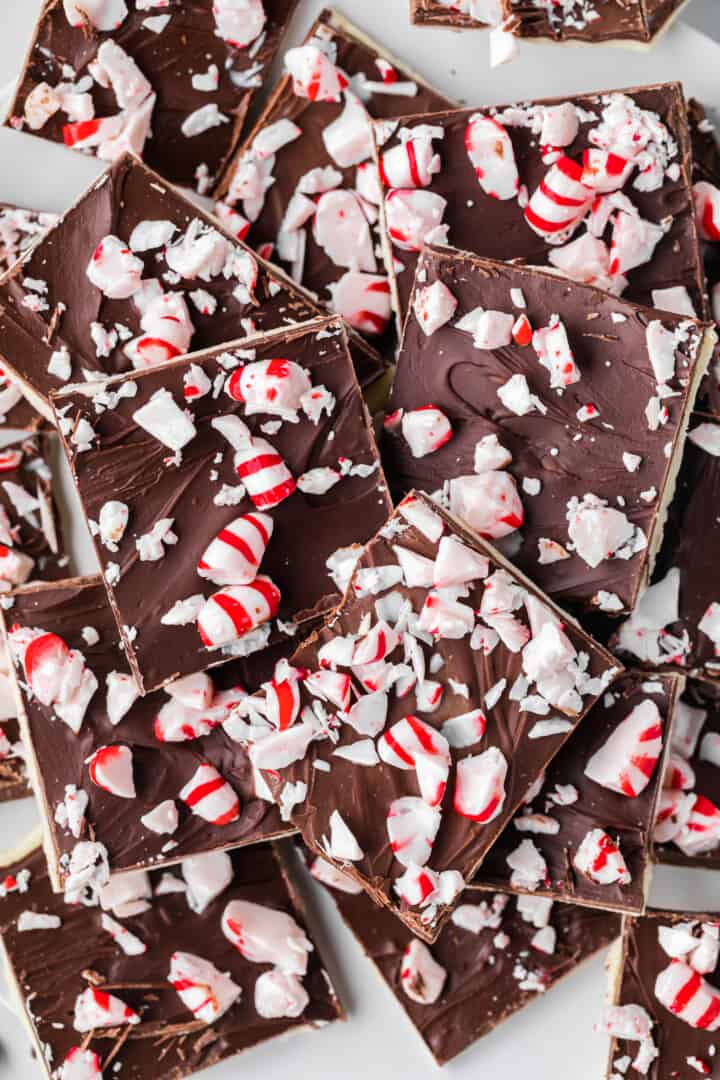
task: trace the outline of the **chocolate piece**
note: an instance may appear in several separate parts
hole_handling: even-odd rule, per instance
[[[82,4],[50,0],[44,6],[6,122],[15,129],[27,131],[111,161],[130,148],[167,179],[205,191],[211,187],[237,144],[254,90],[261,85],[298,0],[255,0],[246,13],[226,9],[210,0],[171,0],[155,12],[147,4],[130,7],[118,1],[116,20],[91,4],[84,18]],[[252,36],[246,42],[237,36],[242,29]],[[70,21],[68,7],[75,7],[75,22]]]
[[[69,556],[65,553],[60,520],[53,493],[53,476],[51,471],[52,435],[19,433],[10,441],[6,441],[0,450],[0,594],[28,581],[54,580],[68,575]]]
[[[439,155],[439,169],[421,177],[425,186],[389,181],[406,194],[387,193],[382,209],[386,264],[400,311],[405,314],[422,238],[453,244],[483,256],[538,266],[552,264],[559,273],[619,293],[632,302],[653,305],[653,291],[683,286],[697,314],[706,315],[703,274],[693,212],[690,171],[691,154],[685,104],[679,83],[667,84],[513,105],[400,118],[392,129],[374,125],[380,160],[387,174],[388,154],[399,153],[413,131],[420,143],[409,140],[416,156],[429,137],[434,153]],[[630,158],[632,145],[644,146],[639,157]]]
[[[428,949],[388,912],[373,905],[366,895],[355,893],[355,883],[317,857],[312,866],[312,873],[327,886],[343,918],[395,996],[438,1064],[446,1063],[576,969],[582,963],[614,940],[620,932],[620,918],[608,913],[526,897],[512,897],[499,891],[493,898],[467,891],[429,952],[445,974],[441,994],[433,1001],[418,1001],[415,995],[425,989],[418,979],[414,986],[408,963],[408,948]]]
[[[720,776],[720,686],[708,681],[690,680],[678,706],[673,733],[672,749],[674,766],[668,770],[665,789],[660,803],[654,839],[654,857],[659,862],[681,866],[720,869],[720,799],[718,795]]]
[[[10,204],[0,204],[0,273],[10,269],[21,255],[34,243],[57,221],[58,215],[20,208]]]
[[[34,1045],[43,1075],[56,1077],[75,1046],[96,1055],[107,1077],[119,1070],[125,1080],[176,1080],[235,1055],[281,1033],[320,1026],[342,1017],[342,1010],[327,977],[321,956],[306,938],[306,915],[278,852],[269,844],[235,851],[224,859],[229,881],[202,911],[197,911],[199,894],[193,890],[193,908],[188,899],[190,881],[208,887],[208,870],[198,860],[192,876],[157,872],[135,878],[127,890],[140,902],[118,910],[119,889],[103,898],[114,903],[107,911],[68,903],[52,892],[41,850],[35,849],[5,866],[5,883],[0,904],[0,927],[11,988]],[[270,927],[258,963],[244,957],[220,923],[225,912],[245,916],[246,903],[257,920],[278,919],[274,912],[284,912],[289,923]],[[193,994],[192,976],[196,959],[213,966],[197,973],[210,979],[227,972],[234,986],[221,979],[211,990],[223,990],[222,1005],[232,1002],[222,1016],[212,1021],[214,1002]],[[267,1012],[268,992],[276,981],[286,981],[297,1004],[295,1016]],[[101,1018],[119,1000],[140,1019],[103,1027]],[[82,994],[90,998],[82,1018],[97,1020],[92,1029],[75,1027],[77,998]],[[297,947],[293,975],[282,972],[289,950],[279,935],[284,931]],[[171,967],[183,961],[189,987],[169,982]],[[38,917],[52,919],[44,929]]]
[[[690,98],[687,103],[688,121],[691,139],[693,160],[693,179],[698,180],[702,179],[715,184],[720,184],[720,148],[715,132],[715,126],[707,115],[705,107],[694,98]]]
[[[336,604],[338,590],[329,561],[340,550],[368,539],[387,517],[390,504],[371,426],[353,370],[341,321],[326,319],[281,333],[239,342],[118,380],[76,387],[54,398],[72,471],[90,526],[130,665],[143,692],[236,655],[246,655],[296,631],[285,623],[325,613]],[[120,501],[129,524],[117,542],[103,537],[103,518]],[[264,596],[239,595],[235,587],[253,589],[256,576]],[[238,526],[238,519],[253,513],[260,523]],[[227,532],[249,527],[251,536],[238,539]],[[258,549],[247,566],[247,543]]]
[[[535,781],[593,703],[619,671],[613,659],[489,546],[418,493],[405,500],[358,560],[344,600],[333,619],[301,645],[288,666],[281,666],[264,694],[241,703],[236,713],[247,716],[251,759],[262,771],[275,798],[291,807],[290,816],[308,846],[347,872],[376,902],[392,909],[420,938],[434,940],[459,894]]]
[[[67,874],[70,857],[78,842],[91,837],[105,847],[112,872],[169,864],[195,854],[253,843],[291,831],[271,802],[259,794],[247,755],[221,727],[234,703],[272,674],[272,662],[239,659],[215,669],[210,677],[197,681],[195,695],[179,686],[138,698],[118,637],[117,628],[100,578],[82,578],[16,590],[4,617],[17,684],[23,738],[29,750],[31,775],[44,819],[51,876],[56,888],[60,888]],[[83,658],[73,680],[53,695],[45,693],[25,650],[28,640],[44,634],[56,636]],[[180,795],[202,762],[211,765],[226,782],[240,803],[235,819],[217,823],[204,819]],[[118,745],[130,750],[135,798],[121,798],[97,784],[88,761],[99,748]],[[67,704],[82,676],[97,683],[76,732],[71,726]],[[166,809],[160,820],[142,821],[159,805]],[[287,645],[268,650],[273,661],[289,651]]]
[[[666,667],[712,678],[720,676],[718,649],[720,645],[720,582],[717,571],[718,500],[720,495],[720,422],[695,416],[690,425],[675,495],[669,511],[664,540],[650,586],[639,598],[632,615],[618,630],[612,645],[635,664],[652,668]]]
[[[625,917],[622,944],[611,954],[609,996],[611,1004],[605,1009],[599,1028],[612,1036],[607,1077],[612,1080],[621,1072],[628,1077],[643,1075],[649,1080],[673,1080],[677,1077],[706,1076],[715,1080],[720,1076],[720,1063],[716,1056],[718,1018],[720,1014],[720,970],[717,964],[717,914],[654,911],[643,917]]]
[[[28,782],[24,760],[19,728],[18,720],[14,716],[7,719],[0,719],[0,803],[7,802],[31,795],[31,790]],[[4,682],[6,676],[2,676]]]
[[[621,675],[549,766],[542,785],[490,849],[476,883],[487,889],[503,889],[614,910],[643,913],[650,881],[650,854],[652,826],[661,791],[676,697],[684,680],[668,675],[651,678],[635,671]],[[603,867],[585,872],[575,863],[579,848],[596,829],[618,847],[630,880],[621,873],[610,881],[603,880]],[[610,853],[612,847],[603,839],[604,848]]]
[[[564,281],[541,271],[488,261],[445,249],[425,249],[421,261],[388,412],[384,440],[388,471],[399,493],[414,487],[440,493],[453,512],[466,518],[472,528],[496,540],[509,558],[560,603],[598,607],[613,614],[630,609],[649,572],[662,537],[666,508],[672,494],[690,408],[715,337],[707,328],[690,320],[637,307],[594,288]],[[445,444],[416,446],[414,433],[430,403],[446,418],[452,432]],[[662,340],[668,348],[669,367],[662,372],[657,346]]]
[[[688,101],[688,119],[692,143],[693,161],[692,177],[695,183],[710,184],[720,189],[720,148],[713,125],[707,116],[704,107],[694,99]],[[701,247],[712,316],[717,321],[720,314],[720,243],[715,240],[701,239]],[[716,348],[700,398],[699,408],[715,416],[720,416],[720,346]],[[703,199],[701,195],[696,208],[696,216],[702,216]],[[703,222],[698,220],[698,229],[701,233]]]
[[[187,352],[212,347],[252,332],[262,332],[316,317],[322,311],[308,296],[223,231],[223,227],[135,159],[127,155],[97,180],[33,251],[27,261],[0,282],[0,357],[39,410],[50,418],[49,393],[95,372],[98,377],[126,372]],[[135,276],[123,293],[132,293],[142,276],[145,286],[123,299],[110,299],[87,275],[93,273],[99,248],[109,235],[137,248],[129,261]],[[365,381],[378,373],[378,362],[358,339],[355,348],[360,377]],[[159,291],[163,290],[175,306],[176,325],[158,334]],[[142,356],[135,347],[138,338],[150,342]],[[167,258],[185,274],[170,268]]]
[[[347,89],[310,86],[285,74],[250,134],[244,140],[219,187],[220,211],[232,206],[243,217],[248,243],[268,257],[287,265],[293,277],[372,340],[386,345],[391,312],[381,259],[377,261],[377,180],[372,160],[372,140],[366,118],[392,119],[407,112],[409,107],[419,113],[448,107],[448,101],[337,13],[326,10],[312,28],[304,46],[286,53],[294,71],[302,51],[309,55],[319,46],[349,82]],[[324,230],[323,218],[336,212],[331,205],[342,193],[358,220],[359,232],[335,248],[338,224]],[[283,129],[277,125],[293,125],[277,151],[265,149]],[[336,193],[317,202],[317,209],[310,200],[329,190]],[[244,198],[257,184],[261,183],[262,195]],[[324,179],[313,172],[318,169],[332,170]]]
[[[411,19],[414,24],[425,26],[446,26],[455,29],[478,29],[487,26],[486,20],[482,18],[481,9],[489,6],[481,0],[434,0],[410,0]],[[498,14],[502,13],[498,3]]]

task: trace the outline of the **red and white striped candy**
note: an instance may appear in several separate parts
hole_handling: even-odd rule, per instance
[[[610,273],[614,276],[619,276],[650,261],[659,242],[664,236],[666,230],[661,226],[645,220],[635,213],[627,213],[620,211],[615,215],[610,246],[611,254]]]
[[[292,916],[284,911],[247,901],[233,900],[224,909],[221,924],[224,935],[249,962],[261,964],[270,964],[287,973],[302,976],[306,973],[309,953],[314,950],[305,933]]]
[[[551,264],[561,271],[567,277],[580,283],[593,284],[609,290],[613,282],[609,281],[610,269],[610,251],[605,242],[588,232],[584,234],[569,243],[551,250],[548,257]]]
[[[204,763],[199,765],[191,780],[180,790],[180,798],[190,808],[193,813],[212,824],[220,826],[228,824],[238,819],[240,811],[240,804],[238,796],[229,784],[211,764]]]
[[[413,939],[407,947],[402,960],[400,976],[403,991],[412,1000],[424,1005],[431,1004],[438,1000],[442,992],[447,976],[446,970],[436,962],[427,946],[417,939]]]
[[[245,48],[258,38],[265,26],[266,16],[262,0],[214,0],[212,8],[218,35],[232,46],[239,48]]]
[[[486,578],[489,571],[489,561],[487,557],[479,554],[454,537],[445,536],[440,540],[433,570],[433,584],[439,588],[464,584]]]
[[[415,769],[422,798],[431,806],[437,806],[442,800],[446,787],[450,764],[449,746],[444,736],[426,723],[414,716],[407,716],[387,729],[378,741],[377,746],[379,755],[386,764],[405,770]]]
[[[632,798],[636,797],[644,791],[655,771],[663,747],[663,722],[656,703],[648,699],[636,706],[613,731],[603,745],[591,756],[584,770],[587,777],[607,789]]]
[[[564,388],[579,381],[581,376],[575,362],[573,353],[569,343],[566,330],[564,324],[559,320],[550,325],[539,329],[533,333],[532,344],[540,362],[550,373],[550,387],[555,388]]]
[[[238,475],[243,482],[252,501],[256,508],[262,510],[272,509],[294,493],[296,489],[296,484],[285,462],[269,442],[261,438],[252,438],[248,446],[240,448],[236,451],[234,464]]]
[[[468,606],[443,594],[442,590],[433,589],[427,596],[419,617],[418,624],[419,629],[426,631],[434,637],[458,640],[472,632],[474,625],[474,615],[472,609]]]
[[[280,591],[268,577],[260,575],[247,585],[239,586],[229,586],[211,596],[207,601],[197,617],[197,628],[203,643],[208,648],[221,647],[242,637],[277,615],[281,597]]]
[[[0,543],[0,582],[8,584],[4,587],[24,584],[28,580],[36,562],[29,556],[15,549]]]
[[[300,692],[297,672],[286,663],[280,662],[276,667],[273,678],[266,686],[266,704],[267,718],[274,728],[280,731],[287,729],[296,721],[300,711]]]
[[[674,841],[685,855],[696,855],[717,849],[720,845],[720,809],[707,797],[700,795],[690,796],[689,813],[686,823]]]
[[[269,515],[261,513],[250,513],[234,520],[222,529],[206,549],[197,565],[198,575],[219,585],[242,585],[251,583],[257,575],[260,565],[273,532],[273,520]]]
[[[551,241],[558,242],[559,238],[573,230],[585,216],[592,204],[595,193],[582,182],[582,167],[567,156],[563,156],[551,166],[545,177],[530,199],[524,211],[525,220],[537,234]]]
[[[355,192],[344,189],[336,189],[322,194],[317,201],[312,233],[316,241],[336,266],[359,271],[374,273],[377,265],[374,250],[374,245],[369,223],[359,198]]]
[[[125,353],[131,360],[135,368],[140,370],[152,367],[188,352],[194,329],[186,303],[181,292],[170,292],[157,297],[149,303],[141,318],[141,326],[144,333],[131,341],[125,348]]]
[[[505,802],[505,783],[508,767],[506,758],[498,748],[491,747],[478,755],[472,755],[462,759],[457,763],[454,799],[454,809],[460,815],[482,824],[487,824],[501,813]]]
[[[343,711],[347,711],[350,703],[351,685],[350,675],[326,670],[320,670],[310,674],[305,681],[306,688],[314,695],[328,701]]]
[[[449,289],[440,281],[435,281],[431,286],[419,288],[416,292],[413,304],[413,308],[417,321],[426,336],[430,336],[452,318],[457,307],[457,301]]]
[[[310,743],[317,733],[316,728],[310,723],[301,722],[293,724],[289,728],[274,732],[260,739],[251,745],[249,754],[252,765],[259,770],[280,770],[304,758]]]
[[[412,796],[405,796],[392,802],[389,808],[386,824],[391,847],[396,859],[405,867],[415,864],[423,867],[430,857],[433,844],[441,822],[440,811],[420,798]]]
[[[385,659],[397,646],[400,639],[396,631],[385,620],[379,620],[372,629],[355,644],[352,657],[352,665],[361,665],[378,662]]]
[[[480,741],[484,735],[487,724],[486,716],[479,708],[466,713],[451,717],[443,723],[441,730],[450,747],[457,749],[468,747]]]
[[[233,400],[245,402],[246,416],[261,412],[293,418],[301,407],[302,398],[312,387],[311,381],[307,373],[299,364],[285,358],[273,358],[249,363],[234,372],[227,381],[225,390]]]
[[[430,185],[433,176],[441,171],[441,158],[434,150],[431,137],[419,136],[404,141],[384,153],[380,160],[380,177],[385,186],[389,188],[424,188]]]
[[[10,636],[11,645],[23,664],[26,678],[33,693],[43,705],[49,706],[58,699],[67,682],[68,668],[71,658],[71,651],[63,639],[56,634],[42,631],[26,634],[22,627],[13,627]]]
[[[710,984],[688,964],[680,960],[675,960],[657,976],[654,989],[657,999],[674,1015],[695,1029],[713,1032],[720,1029],[720,990]]]
[[[74,1012],[74,1029],[79,1032],[88,1032],[98,1028],[107,1028],[128,1025],[135,1025],[140,1023],[140,1016],[116,996],[92,986],[87,988],[76,998]]]
[[[465,521],[483,537],[498,539],[508,535],[522,526],[524,519],[524,510],[514,477],[506,471],[489,470],[478,475],[456,477],[450,483],[450,510]]]
[[[443,197],[433,192],[422,189],[394,189],[388,193],[385,202],[385,209],[388,231],[393,243],[402,251],[420,251],[426,241],[433,238],[433,234],[441,225],[447,202]]]
[[[67,1054],[59,1073],[59,1080],[102,1080],[101,1058],[91,1050],[86,1050],[79,1047],[74,1047]]]
[[[701,239],[714,242],[720,242],[720,188],[706,181],[700,181],[693,185],[693,198],[697,228]]]
[[[214,686],[212,680],[206,672],[198,672],[177,679],[167,684],[164,689],[169,696],[177,700],[187,707],[197,709],[206,709],[212,705],[214,694]]]
[[[465,145],[468,156],[474,168],[478,182],[485,193],[491,197],[501,200],[508,200],[516,197],[519,187],[519,178],[512,141],[506,129],[497,121],[491,117],[476,113],[471,118],[465,130]]]
[[[134,255],[128,246],[116,236],[108,235],[98,244],[88,265],[86,273],[90,281],[109,299],[126,299],[132,296],[140,286],[144,267],[141,259]]]
[[[656,812],[653,834],[653,838],[656,843],[667,843],[675,840],[689,817],[694,796],[685,794],[679,790],[666,789],[661,792]]]
[[[343,317],[352,327],[365,334],[380,335],[386,330],[392,314],[390,284],[386,277],[353,271],[348,271],[335,283],[329,286],[332,298],[332,310]]]
[[[598,193],[608,193],[621,189],[629,177],[634,167],[634,163],[612,152],[598,148],[593,147],[583,150],[583,167],[581,175],[581,182],[587,187]]]
[[[339,101],[341,92],[349,85],[345,76],[319,48],[313,45],[306,45],[288,50],[285,55],[285,66],[293,81],[293,91],[295,95],[312,101],[331,102]]]
[[[115,30],[120,27],[129,12],[125,0],[63,0],[64,11],[70,25],[76,28],[83,28],[89,24],[97,30],[102,32]]]
[[[577,869],[595,882],[603,885],[619,883],[628,884],[632,879],[619,847],[604,830],[598,828],[587,831],[572,860]]]
[[[275,1019],[288,1017],[295,1018],[301,1015],[309,1003],[309,997],[297,976],[276,969],[262,973],[255,983],[254,994],[254,1007],[259,1016],[268,1019]]]
[[[87,761],[91,780],[99,787],[111,794],[125,799],[134,798],[136,794],[133,773],[133,754],[129,747],[123,745],[101,746]]]
[[[449,419],[439,408],[430,404],[404,413],[401,425],[402,433],[410,448],[413,458],[421,458],[436,451],[451,440],[453,436],[453,431]]]
[[[234,872],[231,860],[226,852],[210,852],[183,860],[181,867],[183,876],[187,884],[186,896],[189,907],[195,912],[200,914],[233,882]]]
[[[186,1008],[200,1021],[206,1024],[212,1024],[224,1014],[240,996],[242,991],[227,974],[220,972],[211,962],[194,954],[185,952],[174,952],[171,958],[168,980],[177,992]]]
[[[217,201],[214,206],[214,214],[223,224],[227,230],[237,239],[241,241],[245,240],[249,232],[252,223],[238,211],[222,201]]]
[[[687,760],[675,752],[670,752],[664,777],[664,785],[672,790],[681,791],[688,791],[694,788],[696,783],[695,771]]]
[[[181,701],[171,698],[160,709],[154,723],[154,735],[159,742],[183,742],[207,736],[221,723],[225,714],[218,710],[214,715],[212,710],[204,711],[185,705]]]

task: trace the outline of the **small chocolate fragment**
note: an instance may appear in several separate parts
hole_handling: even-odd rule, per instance
[[[614,659],[489,546],[419,493],[409,496],[359,557],[339,612],[298,649],[289,666],[280,664],[272,684],[237,708],[255,728],[249,735],[250,756],[279,802],[290,805],[290,818],[314,852],[329,857],[377,902],[393,910],[420,938],[434,940],[459,895],[522,800],[599,695],[619,672]]]
[[[388,912],[375,906],[364,893],[358,893],[355,883],[318,857],[312,861],[311,872],[328,888],[340,913],[439,1065],[445,1064],[569,974],[591,956],[608,946],[620,933],[620,918],[614,914],[528,897],[515,897],[499,891],[492,897],[468,891],[429,951],[437,986],[442,978],[441,990],[435,1000],[418,1000],[424,990],[432,996],[428,983],[417,979],[417,970],[427,963],[426,946]]]
[[[661,792],[670,743],[674,706],[684,680],[676,676],[650,676],[629,671],[618,678],[549,766],[542,785],[529,799],[489,851],[475,883],[487,889],[503,888],[531,895],[633,913],[643,912],[650,883],[652,827]],[[601,845],[600,865],[586,867],[582,853],[578,864],[578,852],[594,850],[596,839]],[[614,844],[622,857],[612,867],[610,861]],[[603,835],[587,840],[598,830]]]
[[[343,1016],[342,1009],[328,979],[321,955],[308,938],[304,911],[280,850],[267,843],[224,855],[199,858],[173,872],[143,872],[110,884],[100,893],[103,909],[67,902],[52,892],[41,848],[4,860],[4,881],[0,889],[0,925],[9,981],[32,1038],[39,1067],[47,1078],[60,1076],[64,1062],[86,1061],[87,1071],[75,1075],[100,1077],[89,1068],[105,1066],[104,1076],[120,1075],[127,1080],[176,1080],[216,1064],[277,1035],[322,1026]],[[260,951],[250,960],[235,936],[245,928],[260,939]]]
[[[111,162],[129,148],[170,181],[208,192],[237,144],[254,90],[261,86],[298,0],[252,0],[246,11],[212,0],[131,5],[131,9],[121,0],[104,8],[90,3],[86,12],[80,0],[52,0],[44,5],[6,124]]]
[[[24,756],[25,752],[21,742],[18,718],[12,717],[0,719],[0,803],[11,801],[31,795],[31,790],[27,777]],[[3,685],[3,698],[5,694],[6,675],[0,675]],[[14,699],[11,699],[11,709],[14,713]]]
[[[0,273],[9,270],[23,253],[44,234],[46,230],[56,223],[57,215],[18,207],[10,204],[0,204]]]
[[[69,557],[66,553],[54,491],[54,479],[51,467],[54,435],[17,433],[12,441],[5,441],[0,451],[0,594],[27,582],[54,580],[67,576]]]

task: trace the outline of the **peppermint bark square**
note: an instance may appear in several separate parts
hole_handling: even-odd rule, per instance
[[[50,0],[44,5],[6,121],[7,125],[111,162],[129,149],[172,182],[196,188],[201,194],[211,187],[236,146],[254,90],[260,87],[298,0],[250,0],[240,7],[231,0],[168,0]]]
[[[250,756],[310,847],[350,875],[376,902],[394,911],[419,937],[432,941],[501,830],[583,716],[620,670],[612,657],[489,546],[419,493],[410,495],[361,554],[339,611],[298,649],[289,665],[281,663],[263,692],[242,702],[236,712],[245,715]]]
[[[685,104],[680,84],[670,83],[599,94],[401,118],[391,124],[374,124],[384,195],[381,208],[385,260],[397,310],[405,316],[419,252],[425,243],[449,243],[482,256],[538,266],[547,265],[571,280],[595,285],[637,303],[678,311],[678,290],[684,311],[706,315],[705,288],[691,192],[691,150]]]
[[[676,669],[711,680],[720,677],[720,578],[718,574],[716,553],[720,529],[716,510],[720,496],[720,422],[696,415],[691,421],[674,498],[670,506],[664,540],[650,586],[639,597],[631,615],[619,628],[612,646],[633,663],[648,667]]]
[[[324,11],[303,45],[285,52],[285,74],[250,134],[244,140],[218,188],[217,214],[257,251],[285,266],[292,277],[379,346],[388,344],[386,332],[391,319],[390,290],[379,253],[378,206],[381,197],[374,160],[370,118],[390,120],[409,111],[422,113],[448,107],[448,101],[337,13]]]
[[[187,353],[314,318],[323,312],[305,293],[253,254],[218,223],[136,159],[126,155],[101,176],[19,264],[0,281],[0,360],[39,410],[52,419],[49,394],[71,382],[147,368]],[[357,341],[359,371],[364,379],[377,372],[377,358],[368,358],[363,343]]]
[[[491,897],[467,891],[434,944],[430,948],[388,912],[374,905],[351,878],[317,856],[311,864],[311,872],[330,892],[341,915],[438,1064],[448,1062],[547,991],[618,937],[621,922],[617,915],[533,897],[516,897],[500,891]]]
[[[4,614],[4,629],[28,765],[44,822],[46,854],[54,887],[61,890],[79,850],[91,839],[112,873],[169,864],[196,855],[251,843],[291,832],[254,773],[246,752],[236,744],[229,718],[234,706],[272,674],[273,661],[290,652],[287,645],[271,648],[266,659],[235,660],[215,670],[168,684],[163,691],[140,696],[121,646],[116,624],[101,580],[96,577],[25,587],[10,595]]]
[[[74,893],[64,898],[53,893],[40,848],[5,857],[0,907],[0,925],[7,978],[17,1011],[28,1031],[42,1075],[56,1080],[97,1080],[118,1074],[127,1080],[176,1080],[230,1058],[277,1035],[320,1027],[344,1016],[323,965],[323,959],[309,937],[304,909],[279,853],[270,845],[258,845],[228,854],[208,855],[186,862],[173,873],[157,871],[118,876],[97,891],[95,906],[85,906]]]
[[[718,914],[652,911],[643,917],[625,917],[622,940],[612,952],[609,964],[609,1004],[603,1013],[597,1029],[607,1032],[612,1038],[607,1075],[612,1080],[620,1073],[629,1077],[644,1075],[654,1080],[673,1080],[677,1077],[706,1076],[716,1080],[720,1075],[720,1064],[716,1058],[717,1031],[720,1026],[720,966],[718,962]]]
[[[679,13],[689,0],[558,0],[500,0],[504,11],[519,18],[518,36],[534,40],[549,40],[560,43],[575,42],[586,44],[621,44],[636,48],[649,48]]]
[[[658,811],[654,833],[654,856],[656,861],[684,867],[720,869],[720,685],[709,681],[690,679],[678,705],[673,729],[671,758]]]
[[[329,612],[337,601],[348,550],[370,538],[386,519],[391,507],[371,425],[353,370],[342,322],[326,318],[289,331],[238,342],[117,380],[77,386],[54,399],[68,459],[95,544],[130,666],[143,693],[172,679],[197,672],[234,655],[248,655],[297,633],[297,622]]]
[[[630,609],[647,579],[662,538],[665,515],[673,491],[690,410],[716,338],[709,325],[630,304],[592,287],[571,283],[543,271],[484,260],[451,250],[427,248],[421,258],[382,440],[392,484],[400,494],[415,487],[434,494],[478,533],[495,541],[517,566],[557,601],[576,607],[594,606],[613,615]]]
[[[663,784],[672,779],[674,755],[670,753],[675,705],[684,680],[677,676],[655,676],[629,671],[616,680],[553,761],[544,776],[524,801],[523,807],[489,851],[476,883],[487,889],[502,888],[524,894],[632,913],[644,912],[651,876],[652,831],[656,813],[664,799]]]

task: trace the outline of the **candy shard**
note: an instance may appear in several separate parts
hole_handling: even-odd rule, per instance
[[[225,907],[222,917],[222,930],[226,937],[249,962],[260,964],[270,963],[285,973],[302,976],[306,973],[309,953],[314,949],[305,933],[292,916],[283,911],[247,901],[233,900]]]
[[[387,819],[387,830],[394,856],[404,867],[413,864],[424,866],[430,857],[433,843],[441,822],[441,816],[438,809],[430,806],[422,799],[411,796],[404,796],[392,802],[389,809]]]
[[[475,114],[469,120],[465,135],[465,144],[468,156],[475,170],[478,182],[486,194],[501,201],[517,197],[519,185],[519,179],[512,141],[506,129],[494,118],[481,114]]]
[[[280,592],[269,578],[261,575],[247,585],[229,586],[209,598],[197,616],[198,631],[206,648],[218,648],[237,640],[276,616],[280,602]]]
[[[118,997],[95,987],[87,987],[76,999],[74,1011],[74,1029],[79,1032],[88,1032],[94,1029],[139,1024],[140,1018],[137,1013],[128,1006]]]
[[[190,809],[195,814],[214,825],[220,826],[232,823],[238,819],[240,812],[240,802],[235,792],[229,784],[211,764],[203,763],[198,766],[193,776],[178,794],[180,798]]]
[[[227,974],[221,973],[211,962],[194,954],[185,952],[174,952],[171,958],[168,981],[176,990],[185,1006],[192,1012],[196,1019],[208,1024],[215,1023],[240,998],[242,991]]]
[[[400,978],[404,993],[414,1001],[420,1004],[432,1004],[440,997],[448,973],[434,958],[427,945],[414,938],[406,949],[402,960]]]
[[[585,776],[608,789],[630,798],[637,797],[648,785],[656,768],[663,747],[663,723],[657,704],[650,699],[646,699],[635,707],[614,730],[603,745],[592,755],[585,767]]]
[[[276,1019],[286,1017],[295,1018],[301,1016],[309,1002],[309,997],[297,975],[276,969],[262,973],[255,983],[254,998],[255,1009],[260,1016],[267,1019]]]
[[[674,961],[657,976],[654,989],[657,999],[672,1013],[693,1028],[710,1032],[720,1030],[720,991],[708,982],[688,964],[679,960]]]
[[[222,529],[206,549],[197,565],[197,571],[200,577],[208,579],[218,585],[245,585],[253,581],[257,574],[268,544],[272,536],[274,525],[273,519],[266,513],[251,513],[235,519]]]
[[[91,780],[99,787],[111,794],[128,799],[134,799],[136,794],[133,776],[133,755],[130,747],[119,745],[99,747],[87,761]]]
[[[481,824],[487,824],[501,813],[505,802],[505,781],[508,769],[508,763],[502,752],[496,747],[491,747],[481,753],[463,758],[457,762],[454,807],[457,813]]]
[[[588,831],[576,851],[573,861],[578,870],[597,883],[603,885],[616,884],[630,884],[631,877],[619,847],[604,830],[597,828]]]

